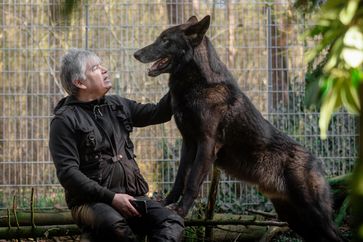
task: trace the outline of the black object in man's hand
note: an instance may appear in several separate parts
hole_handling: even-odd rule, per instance
[[[147,213],[147,208],[146,201],[144,200],[130,200],[130,202],[137,211],[142,215],[146,215]]]

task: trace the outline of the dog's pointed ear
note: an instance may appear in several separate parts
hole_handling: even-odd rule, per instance
[[[199,45],[203,39],[203,38],[209,27],[210,23],[210,17],[211,16],[207,15],[200,21],[187,27],[184,31],[184,32],[191,42],[194,47]]]
[[[198,20],[196,16],[191,16],[186,22],[181,25],[180,24],[181,30],[185,31],[188,27],[198,23]]]
[[[195,24],[199,21],[198,20],[196,16],[191,16],[186,22],[186,24],[191,25]]]

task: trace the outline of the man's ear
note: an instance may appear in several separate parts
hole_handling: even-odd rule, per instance
[[[85,89],[88,88],[84,85],[82,80],[75,80],[74,79],[73,84],[80,89]]]
[[[188,38],[191,42],[193,47],[198,46],[201,42],[203,38],[209,27],[210,23],[210,17],[211,16],[207,15],[200,21],[196,23],[191,25],[184,30],[184,32],[187,36]],[[193,18],[193,17],[194,16],[190,17]]]

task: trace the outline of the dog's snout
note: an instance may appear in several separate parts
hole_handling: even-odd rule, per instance
[[[137,58],[135,59],[140,60],[141,56],[141,54],[140,50],[136,51],[134,54],[134,58]]]

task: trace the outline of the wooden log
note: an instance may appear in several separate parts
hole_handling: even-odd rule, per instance
[[[8,240],[18,238],[16,239],[27,238],[49,238],[59,236],[71,236],[80,235],[81,232],[76,225],[71,224],[69,225],[39,226],[32,228],[32,226],[21,226],[18,228],[14,227],[9,229],[4,227],[0,228],[0,239],[4,239]],[[255,226],[253,225],[248,227],[239,225],[229,225],[225,226],[219,226],[213,229],[214,236],[212,241],[217,241],[221,242],[226,241],[253,241],[257,240],[263,236],[266,232],[268,227],[264,226]]]
[[[266,236],[273,236],[268,232],[273,228],[284,230],[288,228],[287,226],[279,227],[272,226],[273,222],[269,226],[253,225],[217,225],[213,227],[213,237],[211,241],[225,242],[234,241],[264,241],[260,239]],[[224,220],[228,221],[241,220],[241,215],[225,214],[215,214],[214,220]],[[243,220],[260,221],[264,216],[260,216],[242,215]]]
[[[19,228],[15,227],[9,228],[4,227],[0,227],[0,238],[3,239],[26,238],[44,238],[44,237],[48,238],[56,236],[67,236],[76,235],[80,234],[80,231],[77,226],[73,224],[68,224],[70,225],[65,225],[43,226],[37,226],[33,228],[32,226],[20,226]]]
[[[34,211],[34,209],[27,211],[16,210],[16,206],[14,206],[11,213],[9,209],[0,213],[0,238],[6,239],[13,238],[18,238],[41,237],[79,234],[80,232],[73,221],[69,210],[61,211]],[[267,226],[273,226],[282,227],[287,225],[287,223],[275,221],[267,221],[260,219],[256,219],[256,216],[242,215],[227,216],[226,214],[217,214],[214,219],[208,219],[186,220],[185,222],[186,226],[213,226],[213,233],[218,233],[213,238],[218,237],[222,232],[218,231],[225,229],[230,230],[234,230],[240,235],[242,233],[244,237],[248,230],[252,230],[252,237],[260,236],[260,234],[267,230]],[[351,174],[337,177],[329,179],[329,184],[331,185],[334,196],[342,197],[344,201],[348,193],[351,176]],[[345,206],[343,211],[338,219],[340,221],[343,219],[346,208]]]
[[[287,226],[287,222],[271,221],[265,221],[261,220],[261,221],[256,220],[240,219],[220,220],[215,219],[213,220],[186,220],[185,223],[186,226],[207,226],[228,225],[242,225],[247,226],[251,225],[260,226],[278,226],[282,227],[283,226]]]
[[[186,220],[185,223],[188,226],[205,226],[209,225],[213,226],[218,225],[257,225],[264,226],[268,225],[277,226],[283,226],[287,223],[275,221],[256,220],[256,216],[248,215],[240,215],[218,214],[217,219],[211,220],[200,219],[196,219]],[[58,212],[54,211],[47,212],[34,212],[34,222],[35,226],[50,225],[59,225],[74,224],[71,215],[69,211]],[[17,212],[17,221],[19,222],[19,226],[32,226],[31,213],[29,212]],[[0,227],[9,227],[8,214],[2,213],[0,216]],[[17,226],[16,220],[13,215],[10,215],[10,224],[13,228]]]
[[[60,212],[56,211],[38,212],[34,212],[32,216],[32,212],[20,212],[18,211],[15,218],[15,214],[0,213],[0,227],[7,227],[11,226],[12,227],[23,226],[54,225],[74,224],[71,214],[70,211],[64,211]],[[10,215],[10,220],[8,219]]]
[[[261,241],[261,238],[266,234],[268,230],[268,226],[256,226],[252,225],[247,227],[246,226],[238,225],[224,225],[222,226],[218,226],[213,228],[213,237],[210,241],[226,242],[237,241]],[[283,227],[278,227],[281,228],[285,228]]]

